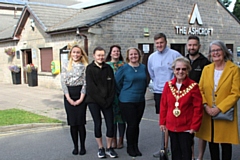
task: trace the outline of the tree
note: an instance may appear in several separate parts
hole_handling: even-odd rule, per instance
[[[233,14],[240,20],[240,0],[236,0],[235,5],[233,10]]]
[[[229,7],[230,3],[231,5],[232,0],[221,0],[222,3],[226,8]]]

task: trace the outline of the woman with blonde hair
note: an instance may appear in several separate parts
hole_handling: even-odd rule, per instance
[[[147,84],[146,66],[141,63],[141,51],[136,48],[132,47],[127,50],[127,55],[126,62],[128,62],[118,69],[118,70],[115,74],[115,78],[118,92],[119,96],[119,106],[121,110],[123,118],[127,125],[126,133],[127,145],[127,152],[130,156],[134,157],[139,156],[143,156],[138,147],[140,128],[139,126],[144,112],[145,106],[145,96]]]
[[[88,58],[85,52],[82,48],[77,45],[74,45],[71,49],[68,56],[69,60],[68,63],[64,64],[61,71],[61,82],[62,88],[64,95],[64,104],[67,116],[67,122],[69,126],[70,124],[70,131],[72,139],[74,145],[74,149],[71,154],[77,155],[78,153],[83,156],[86,152],[85,146],[86,132],[85,123],[86,125],[86,106],[87,106],[85,102],[86,86],[85,73],[86,67],[88,63]],[[79,153],[78,144],[78,133],[80,137],[80,144],[81,148]]]

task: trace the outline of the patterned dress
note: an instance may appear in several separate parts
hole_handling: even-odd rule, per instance
[[[114,120],[114,124],[119,123],[125,123],[122,118],[121,112],[118,104],[119,102],[118,97],[119,96],[115,95],[113,104]],[[120,67],[124,65],[124,62],[123,61],[120,61],[116,62],[105,62],[111,66],[114,72],[115,74],[118,69]]]

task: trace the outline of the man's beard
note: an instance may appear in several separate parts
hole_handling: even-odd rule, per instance
[[[194,56],[198,54],[199,52],[199,50],[196,51],[192,53],[188,50],[188,53],[192,56]]]

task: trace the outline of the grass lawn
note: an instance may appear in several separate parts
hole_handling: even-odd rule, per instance
[[[7,110],[0,110],[0,126],[4,126],[20,124],[37,123],[60,123],[62,122],[56,119],[49,118],[45,116],[38,115],[27,111],[16,109],[9,109]]]

